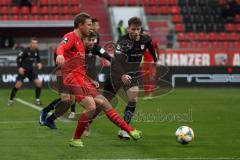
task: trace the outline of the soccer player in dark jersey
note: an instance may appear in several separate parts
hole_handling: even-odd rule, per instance
[[[157,62],[157,57],[154,48],[152,44],[152,40],[149,36],[141,34],[141,28],[142,24],[141,20],[137,17],[131,17],[128,22],[128,27],[127,29],[129,33],[123,36],[117,41],[117,45],[114,57],[112,60],[110,77],[107,78],[104,85],[104,91],[103,95],[110,101],[112,100],[120,88],[124,88],[126,95],[127,105],[124,112],[124,120],[129,124],[135,111],[137,99],[139,91],[139,81],[141,77],[140,72],[140,66],[144,52],[148,49],[154,61]],[[130,137],[128,133],[122,130],[120,130],[118,134],[119,138],[123,138],[128,140]]]
[[[100,33],[99,35],[100,25],[98,19],[94,18],[92,18],[93,28],[94,31],[97,37],[96,36],[95,44],[98,45],[99,45],[100,41]]]
[[[60,65],[63,81],[64,87],[68,91],[64,93],[66,99],[62,99],[62,101],[58,103],[55,110],[55,114],[51,115],[46,121],[46,125],[53,123],[53,121],[64,113],[69,109],[73,99],[74,98],[83,105],[86,111],[82,113],[78,120],[78,124],[73,137],[69,142],[70,146],[77,147],[83,147],[83,144],[81,140],[81,137],[85,129],[89,125],[89,121],[93,118],[97,104],[103,107],[103,110],[109,119],[111,121],[120,128],[128,132],[131,137],[136,140],[141,138],[141,132],[134,129],[127,124],[118,114],[112,107],[105,97],[99,94],[96,88],[100,85],[96,82],[95,82],[90,78],[86,75],[85,62],[85,52],[83,43],[81,39],[83,37],[89,35],[92,30],[92,21],[90,16],[84,13],[80,13],[75,17],[74,22],[74,30],[65,35],[63,40],[60,44],[57,49],[57,54],[56,61],[58,65]]]
[[[38,47],[38,40],[35,38],[31,38],[29,47],[25,48],[18,54],[17,58],[18,74],[15,85],[11,92],[10,97],[8,101],[8,106],[10,106],[13,104],[13,100],[16,95],[17,91],[22,87],[24,79],[27,78],[31,81],[33,81],[35,85],[35,104],[40,105],[41,105],[41,103],[40,99],[42,83],[38,77],[37,73],[35,72],[33,64],[36,63],[36,66],[38,70],[41,70],[42,68],[42,64],[40,58]]]
[[[96,32],[92,32],[87,36],[83,38],[83,39],[85,50],[85,54],[86,54],[85,58],[86,64],[86,72],[89,77],[95,80],[98,74],[96,63],[96,56],[101,57],[99,58],[104,58],[109,61],[111,61],[111,57],[106,52],[103,48],[97,45],[96,45],[95,41],[97,37],[98,36],[94,33]],[[60,102],[62,98],[58,98],[53,101],[46,107],[41,111],[39,123],[44,126],[44,122],[48,113],[55,108],[56,104]],[[75,102],[71,107],[71,113],[69,116],[70,119],[73,119],[75,116]]]

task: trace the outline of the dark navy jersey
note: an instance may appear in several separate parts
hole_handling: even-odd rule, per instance
[[[140,40],[138,41],[134,41],[130,39],[129,34],[128,34],[124,36],[123,36],[118,40],[114,57],[115,57],[112,62],[112,73],[116,73],[120,76],[124,74],[129,74],[129,72],[134,73],[136,73],[140,71],[140,65],[145,52],[148,49],[155,63],[157,61],[157,57],[153,46],[151,37],[150,37],[146,35],[140,35]]]
[[[33,63],[38,62],[36,63],[40,63],[41,61],[39,54],[39,50],[37,49],[32,50],[28,47],[26,48],[25,48],[18,54],[17,58],[16,62],[17,60],[17,66],[19,67],[23,67],[24,69],[31,70],[33,67]]]

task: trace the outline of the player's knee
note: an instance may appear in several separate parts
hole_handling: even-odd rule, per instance
[[[66,101],[71,100],[71,98],[69,94],[66,94],[62,93],[61,95],[61,99],[62,101]]]
[[[42,87],[42,82],[38,79],[36,80],[35,81],[35,86],[38,87]]]

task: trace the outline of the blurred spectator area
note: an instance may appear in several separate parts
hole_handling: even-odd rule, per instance
[[[13,20],[14,21],[22,20],[26,21],[31,20],[35,21],[40,20],[71,20],[73,16],[74,15],[80,12],[81,8],[81,4],[80,0],[28,0],[31,5],[27,5],[27,3],[20,3],[21,0],[1,0],[0,3],[1,10],[0,11],[0,20],[3,21]]]

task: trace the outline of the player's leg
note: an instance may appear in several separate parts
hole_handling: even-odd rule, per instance
[[[61,98],[56,98],[58,99],[53,100],[50,104],[41,110],[40,114],[39,123],[40,125],[44,125],[44,123],[46,120],[46,118],[49,112],[53,110],[54,110],[54,109],[58,102],[59,103],[61,100]]]
[[[74,119],[75,117],[76,107],[76,103],[73,103],[71,106],[71,111],[68,117],[70,119]]]
[[[136,103],[139,91],[139,87],[138,86],[134,86],[132,87],[127,90],[128,102],[124,112],[124,121],[128,124],[130,124],[132,118],[136,108]],[[130,138],[130,136],[125,131],[121,130],[118,132],[118,136],[119,138],[129,140]]]
[[[81,137],[86,128],[88,128],[89,124],[89,122],[93,117],[96,107],[95,101],[94,101],[93,97],[89,96],[85,96],[81,101],[82,106],[83,105],[86,110],[86,112],[83,112],[80,117],[79,117],[77,126],[75,130],[74,136],[73,137],[71,141],[70,139],[70,146],[77,147],[83,147],[83,145],[80,139],[81,139]]]
[[[42,82],[38,79],[36,79],[34,80],[35,88],[35,104],[40,105],[41,105],[40,97],[41,95]]]
[[[101,95],[99,95],[94,98],[94,99],[96,103],[100,106],[102,106],[102,108],[105,113],[110,121],[112,122],[120,128],[130,134],[133,138],[133,139],[137,140],[137,139],[141,138],[141,132],[134,129],[127,124],[115,110],[111,105],[109,101],[103,96]]]
[[[8,106],[11,106],[13,103],[13,99],[14,99],[16,95],[18,90],[22,87],[23,83],[22,80],[23,82],[24,77],[20,76],[22,77],[18,76],[17,79],[16,83],[15,83],[14,87],[11,92],[8,102]]]
[[[57,118],[61,116],[68,111],[74,101],[74,97],[68,94],[64,93],[62,93],[61,96],[61,101],[60,101],[56,104],[54,113],[53,113],[48,117],[44,123],[44,125],[48,126],[51,129],[56,129],[56,126],[54,122]]]

